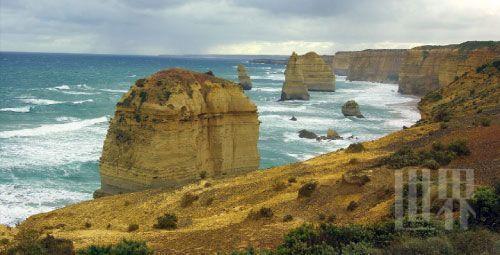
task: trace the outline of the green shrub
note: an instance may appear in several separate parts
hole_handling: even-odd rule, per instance
[[[50,255],[54,254],[63,255],[70,255],[74,254],[74,250],[73,241],[66,239],[56,238],[51,235],[47,235],[44,239],[39,239],[40,235],[39,231],[31,229],[21,229],[15,237],[16,246],[10,248],[7,252],[7,254],[11,255]]]
[[[128,232],[133,232],[139,229],[139,225],[137,224],[130,224],[128,227]]]
[[[483,71],[488,65],[489,64],[484,64],[476,68],[476,73],[479,73],[483,72]]]
[[[387,251],[391,254],[413,254],[415,255],[420,254],[424,255],[439,254],[454,254],[452,245],[446,237],[434,237],[426,239],[413,238],[405,239],[388,247]]]
[[[449,122],[451,119],[451,111],[448,109],[444,107],[440,107],[434,114],[434,121],[439,122]]]
[[[421,161],[419,155],[412,150],[412,149],[408,147],[404,147],[383,160],[383,163],[388,165],[390,167],[396,169],[402,168],[408,166],[414,166],[419,165]]]
[[[298,193],[298,197],[301,198],[306,197],[310,197],[314,192],[317,186],[317,183],[315,182],[309,182],[305,184],[300,188],[299,187]]]
[[[147,101],[148,95],[146,91],[141,91],[140,93],[141,103],[145,103],[143,102]]]
[[[123,240],[119,243],[114,245],[102,246],[97,246],[93,245],[86,248],[78,251],[76,255],[149,255],[154,254],[152,250],[148,248],[145,242],[137,241]]]
[[[470,154],[470,151],[465,140],[458,140],[451,142],[448,146],[448,150],[453,152],[458,156],[465,156]]]
[[[450,241],[452,244],[455,250],[462,254],[495,254],[495,243],[497,238],[495,234],[487,230],[483,229],[467,231],[460,231],[452,233],[449,236]]]
[[[354,143],[352,144],[351,144],[347,147],[346,152],[349,153],[359,153],[364,151],[365,149],[362,143]]]
[[[470,204],[476,214],[476,217],[472,217],[469,222],[475,225],[480,225],[493,230],[500,232],[500,198],[498,194],[491,188],[487,187],[481,187],[476,190],[470,200]]]
[[[157,218],[157,223],[152,227],[159,229],[169,229],[169,230],[178,228],[177,227],[177,224],[178,220],[177,215],[168,213],[164,215]]]
[[[357,243],[350,243],[342,247],[341,252],[341,254],[369,255],[374,254],[375,250],[369,243],[364,242],[361,242]]]
[[[427,159],[429,160],[425,160],[423,164],[422,165],[422,166],[432,170],[436,170],[439,169],[440,165],[438,162],[432,159]]]

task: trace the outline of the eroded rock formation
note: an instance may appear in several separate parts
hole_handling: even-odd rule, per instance
[[[309,91],[335,91],[335,77],[332,70],[330,65],[326,63],[321,56],[314,52],[310,52],[306,54],[299,57],[298,64],[302,72],[304,80],[304,83],[307,87]]]
[[[304,82],[303,74],[298,63],[299,56],[294,52],[289,59],[287,65],[285,72],[285,81],[282,88],[281,100],[309,100],[310,96],[309,97],[308,89]]]
[[[252,83],[249,76],[248,76],[245,68],[242,64],[238,64],[237,68],[239,83],[241,87],[245,90],[251,90],[252,88]]]
[[[361,114],[359,106],[354,100],[348,100],[342,107],[342,112],[344,116],[354,116],[359,118],[363,118],[365,117]]]
[[[209,75],[180,69],[170,69],[156,73],[145,79],[138,80],[117,104],[115,115],[111,122],[106,138],[100,163],[101,189],[95,192],[95,197],[129,192],[151,188],[168,187],[176,187],[199,179],[200,173],[204,172],[210,177],[229,176],[257,169],[259,165],[259,156],[257,146],[259,127],[256,106],[244,94],[239,86],[232,82]]]
[[[399,76],[399,92],[406,94],[425,95],[426,93],[449,84],[467,72],[474,72],[476,68],[493,60],[500,59],[500,42],[477,42],[471,41],[456,45],[436,46],[423,46],[414,48],[408,51],[408,55],[401,68]]]
[[[354,81],[365,81],[385,83],[398,83],[400,69],[403,62],[407,55],[407,50],[403,49],[381,49],[379,50],[366,50],[355,52],[351,57],[347,73],[347,80]]]

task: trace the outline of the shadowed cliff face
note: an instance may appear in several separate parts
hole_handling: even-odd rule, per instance
[[[401,67],[399,78],[399,92],[406,94],[424,95],[429,92],[449,84],[467,72],[473,72],[478,67],[500,57],[500,42],[466,42],[458,45],[436,46],[423,46],[414,48],[408,51],[408,55]]]
[[[332,64],[333,70],[336,75],[347,76],[348,71],[352,58],[355,53],[356,52],[336,52],[333,59]]]
[[[176,187],[199,179],[201,174],[214,177],[237,174],[257,169],[259,165],[259,157],[257,147],[259,124],[255,105],[243,94],[242,90],[237,84],[205,74],[179,69],[170,69],[165,71],[161,71],[145,79],[138,80],[117,104],[115,115],[110,124],[106,138],[100,163],[101,187],[94,195],[98,196],[122,193],[152,188],[167,187]]]

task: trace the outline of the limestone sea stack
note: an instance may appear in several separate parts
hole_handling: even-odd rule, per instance
[[[256,106],[246,97],[238,84],[206,74],[176,68],[158,72],[147,78],[138,80],[116,105],[115,115],[111,121],[104,144],[100,165],[101,188],[95,192],[94,197],[130,192],[152,188],[176,187],[199,180],[201,172],[209,177],[230,176],[257,169],[259,165],[259,156],[257,147],[259,124]]]
[[[307,87],[304,83],[303,75],[298,63],[298,56],[294,51],[288,61],[285,72],[285,81],[282,88],[281,100],[309,100],[310,97],[308,91]]]
[[[307,87],[309,91],[335,91],[335,77],[332,70],[331,65],[327,64],[321,56],[314,52],[308,52],[307,54],[300,56],[298,62],[299,68],[302,72],[304,80],[304,83]]]
[[[359,118],[363,118],[365,117],[361,114],[359,106],[354,100],[348,100],[342,107],[342,112],[344,116],[354,116]]]
[[[241,87],[245,90],[251,90],[252,88],[252,83],[249,76],[248,76],[245,68],[242,64],[238,64],[237,68],[239,83]]]

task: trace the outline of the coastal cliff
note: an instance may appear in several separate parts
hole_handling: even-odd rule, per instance
[[[158,72],[147,78],[138,80],[116,105],[115,115],[111,121],[105,141],[100,163],[101,189],[95,192],[95,197],[129,192],[151,188],[177,187],[200,179],[200,175],[216,177],[239,174],[257,169],[259,165],[259,157],[257,146],[259,128],[256,107],[244,94],[237,84],[205,74],[179,69],[171,69]]]
[[[347,76],[348,70],[352,60],[352,58],[355,53],[354,51],[342,51],[340,52],[336,52],[333,58],[332,63],[332,67],[335,74],[336,75]]]
[[[347,80],[352,81],[367,81],[385,83],[397,83],[398,81],[400,68],[407,54],[407,50],[401,49],[387,49],[373,50],[366,50],[352,53],[350,56],[350,61],[348,65],[347,76]]]
[[[451,83],[467,72],[473,72],[476,68],[493,60],[500,59],[500,42],[486,41],[471,41],[459,44],[442,46],[422,46],[414,48],[408,51],[408,56],[402,64],[399,76],[399,92],[406,94],[422,95]]]
[[[281,101],[288,100],[309,100],[309,96],[308,89],[304,82],[304,79],[302,71],[298,62],[300,57],[294,52],[293,52],[288,61],[285,72],[285,80],[283,84],[281,96]]]
[[[304,83],[307,87],[309,91],[335,91],[335,77],[331,68],[331,66],[326,63],[321,56],[314,52],[309,52],[299,57],[297,62],[298,68],[302,71]]]
[[[500,63],[495,62],[461,76],[455,81],[423,99],[419,105],[423,119],[412,126],[376,140],[363,143],[359,150],[340,150],[322,155],[306,161],[249,173],[225,179],[217,179],[210,176],[199,182],[189,184],[175,190],[155,189],[97,199],[65,207],[51,212],[31,216],[17,227],[39,230],[43,233],[50,233],[56,237],[71,240],[78,249],[94,244],[114,244],[123,239],[143,240],[158,253],[173,254],[198,254],[227,253],[252,247],[259,249],[274,248],[283,242],[283,235],[305,223],[322,224],[327,220],[318,215],[334,215],[334,223],[339,225],[376,223],[388,218],[394,201],[394,172],[423,169],[421,165],[410,165],[397,169],[384,163],[392,155],[397,155],[405,148],[411,148],[411,152],[416,154],[431,150],[436,142],[448,144],[459,139],[466,141],[468,155],[452,158],[447,167],[451,169],[475,169],[475,185],[493,185],[500,180],[498,165],[500,137],[500,123],[498,103],[498,85],[500,74]],[[166,213],[176,214],[177,229],[165,230],[154,228],[158,218]],[[443,110],[448,111],[446,120],[438,118]],[[262,212],[264,217],[256,220],[255,212]],[[129,226],[137,226],[132,232]]]

